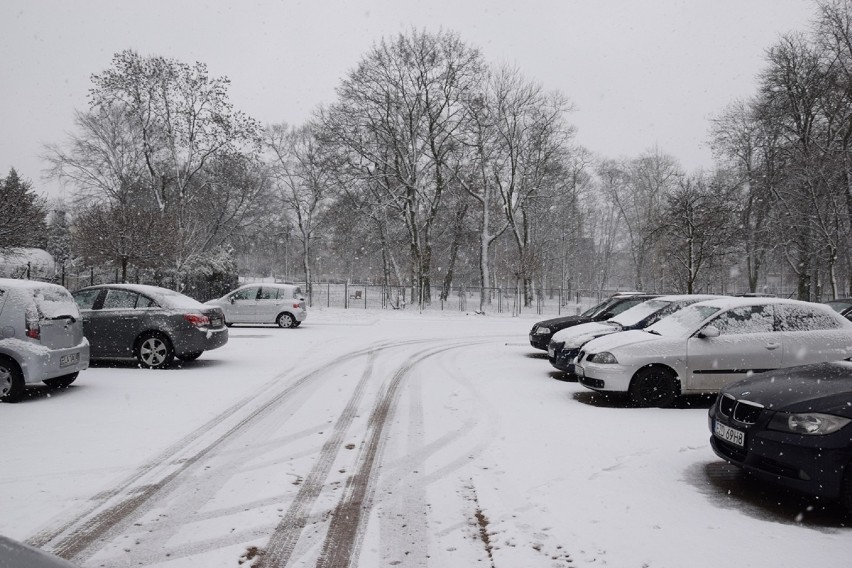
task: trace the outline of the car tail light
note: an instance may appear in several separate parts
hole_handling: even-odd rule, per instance
[[[299,309],[301,307],[299,303],[294,303],[293,306],[294,309]]]
[[[192,325],[198,327],[202,327],[207,326],[211,323],[207,316],[198,314],[193,314],[184,314],[184,319]]]
[[[26,320],[25,327],[25,335],[30,338],[40,340],[40,332],[39,315],[37,307],[33,304],[32,304],[27,308],[25,316]]]

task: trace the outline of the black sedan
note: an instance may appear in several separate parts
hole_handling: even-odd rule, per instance
[[[840,501],[847,509],[852,510],[852,397],[852,362],[843,361],[783,369],[765,373],[728,385],[721,391],[709,412],[712,448],[718,456],[761,479],[811,495]]]
[[[220,347],[228,341],[228,333],[221,308],[205,305],[180,293],[161,287],[130,284],[112,284],[87,287],[72,293],[83,317],[83,330],[90,344],[90,358],[135,358],[141,366],[148,368],[161,368],[170,365],[175,357],[185,361],[195,360],[205,351]]]
[[[532,328],[529,334],[530,343],[532,347],[546,351],[554,333],[572,326],[595,321],[604,321],[632,307],[649,299],[657,297],[658,295],[639,293],[624,293],[614,295],[579,315],[565,316],[537,322]]]

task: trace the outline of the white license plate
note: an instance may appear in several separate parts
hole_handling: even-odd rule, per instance
[[[80,353],[74,353],[72,354],[68,354],[60,356],[60,367],[65,367],[79,363],[80,357]]]
[[[741,431],[727,426],[717,421],[714,423],[714,434],[719,438],[725,441],[740,447],[744,447],[745,437],[745,433]]]
[[[583,377],[585,376],[584,369],[583,367],[575,364],[574,367],[574,374],[578,377]]]

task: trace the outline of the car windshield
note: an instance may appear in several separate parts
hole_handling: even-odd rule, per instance
[[[639,304],[608,320],[614,322],[622,326],[631,326],[636,324],[651,315],[664,308],[671,303],[670,301],[655,299]]]
[[[664,318],[647,328],[647,331],[665,336],[681,336],[690,334],[707,318],[721,309],[717,307],[693,305],[682,309]]]
[[[587,310],[580,315],[583,317],[593,317],[599,313],[603,313],[607,307],[613,303],[613,300],[610,298],[598,304]]]
[[[836,312],[840,313],[852,306],[852,301],[848,300],[835,300],[833,301],[826,302],[826,305],[832,308]]]

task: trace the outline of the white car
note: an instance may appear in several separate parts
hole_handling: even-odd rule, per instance
[[[28,384],[43,382],[49,386],[59,388],[68,387],[77,377],[79,372],[89,366],[90,346],[85,337],[80,313],[69,291],[60,285],[26,280],[0,279],[0,401],[12,402],[19,398]]]
[[[688,393],[715,393],[728,383],[758,372],[806,364],[839,360],[852,356],[852,323],[823,304],[773,298],[724,298],[693,304],[663,319],[644,330],[628,331],[594,339],[583,347],[574,362],[579,382],[590,389],[611,392],[627,392],[635,404],[642,406],[669,406],[677,395]]]
[[[306,304],[300,286],[286,284],[262,283],[244,285],[218,299],[208,301],[206,304],[220,307],[224,313],[226,325],[239,324],[253,324],[276,323],[283,328],[296,328],[307,318]]]
[[[561,330],[554,334],[548,346],[548,359],[555,368],[573,374],[573,361],[583,345],[595,338],[614,333],[635,329],[643,329],[655,323],[661,319],[691,304],[721,297],[717,295],[686,294],[663,296],[647,300],[605,321],[599,322],[589,322]]]

